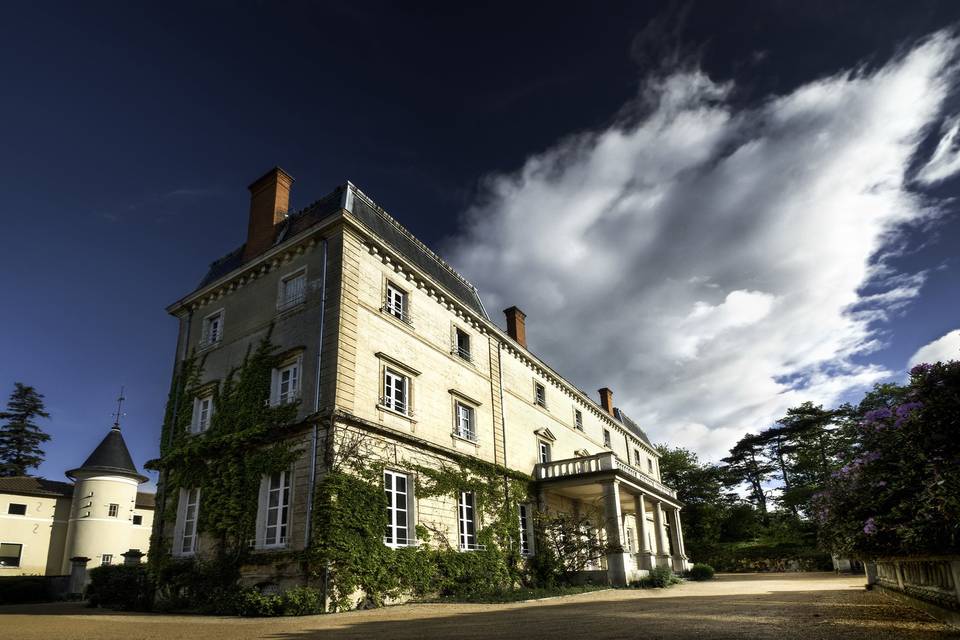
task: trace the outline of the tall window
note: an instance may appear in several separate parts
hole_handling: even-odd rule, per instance
[[[652,475],[654,474],[654,464],[652,458],[648,458],[647,463],[648,461],[648,473]]]
[[[384,368],[384,388],[383,405],[388,408],[404,414],[408,414],[408,389],[409,379],[406,377],[388,368]]]
[[[473,492],[460,491],[459,495],[458,506],[458,511],[460,547],[461,550],[477,550],[476,535],[475,510],[475,496]]]
[[[474,421],[474,408],[459,401],[455,403],[456,411],[456,419],[455,432],[458,437],[473,441],[476,441],[476,435]]]
[[[545,464],[550,462],[551,456],[550,444],[545,441],[541,440],[538,441],[539,445],[538,457],[541,464]]]
[[[461,358],[470,362],[471,358],[470,337],[468,333],[458,328],[456,331],[456,342],[455,346],[456,354]]]
[[[632,553],[636,551],[634,541],[634,533],[632,529],[626,527],[625,531],[626,537],[626,552]]]
[[[639,449],[635,449],[634,452],[635,465],[640,468],[642,460],[641,453]]]
[[[583,431],[584,427],[583,426],[583,418],[582,413],[579,409],[575,409],[575,428],[578,430]]]
[[[301,359],[298,358],[274,370],[274,381],[273,404],[284,404],[295,401],[299,397],[300,387]]]
[[[608,447],[608,449],[611,445],[611,437],[610,432],[608,429],[604,429],[603,432],[603,440],[604,446]]]
[[[210,346],[219,342],[222,338],[223,324],[223,311],[221,310],[208,315],[203,322],[202,329],[201,346]]]
[[[545,389],[544,385],[538,382],[535,382],[534,385],[535,396],[534,400],[536,404],[542,407],[546,407],[546,400]]]
[[[212,400],[212,396],[207,396],[196,398],[194,406],[194,418],[192,424],[192,433],[201,433],[205,431],[209,428],[213,409]]]
[[[114,518],[118,517],[119,505],[111,503],[108,507],[108,517]]]
[[[21,558],[22,548],[22,544],[10,543],[0,543],[0,567],[19,567]]]
[[[528,510],[528,506],[525,504],[518,505],[519,511],[519,533],[520,551],[521,555],[528,556],[532,554],[530,527],[530,520]]]
[[[263,547],[276,547],[286,545],[289,520],[290,486],[290,474],[286,471],[279,471],[266,477],[264,508],[264,526]]]
[[[288,275],[281,280],[277,307],[279,312],[296,306],[304,302],[306,298],[306,270],[301,271]]]
[[[391,283],[387,283],[386,290],[386,297],[384,311],[405,322],[409,322],[409,318],[407,308],[407,293]]]
[[[101,566],[106,566],[111,564],[112,562],[112,554],[103,554],[101,557]]]
[[[196,551],[197,537],[197,523],[199,508],[200,488],[180,489],[179,514],[180,518],[179,535],[174,550],[177,555],[191,555]]]
[[[387,523],[384,540],[385,544],[394,547],[412,545],[411,527],[410,480],[407,475],[391,471],[384,471],[384,488],[387,500]]]

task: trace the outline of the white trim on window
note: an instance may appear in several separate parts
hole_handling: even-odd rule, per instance
[[[262,549],[282,548],[287,546],[289,535],[291,495],[291,473],[287,469],[262,476],[259,499],[256,538],[256,547]]]
[[[201,329],[201,337],[199,346],[202,349],[214,346],[220,343],[223,337],[224,321],[225,316],[224,309],[221,308],[205,316],[202,322]]]
[[[459,400],[454,400],[455,416],[454,434],[458,437],[475,443],[477,439],[476,420],[476,413],[475,408]]]
[[[534,379],[534,404],[541,407],[546,408],[547,406],[546,393],[546,389],[544,384]]]
[[[397,471],[384,470],[384,489],[387,501],[387,523],[383,542],[390,547],[399,547],[416,545],[416,538],[413,533],[415,528],[414,522],[413,483],[411,476]]]
[[[388,280],[385,286],[383,311],[390,315],[407,324],[411,324],[409,309],[409,295],[407,291],[392,282]]]
[[[476,505],[474,492],[470,491],[460,491],[458,501],[458,519],[459,549],[462,551],[469,551],[478,550],[482,548],[476,541]]]
[[[282,312],[298,306],[306,302],[307,285],[307,268],[304,266],[280,278],[278,285],[277,312]]]
[[[548,464],[551,460],[551,447],[550,443],[542,439],[538,439],[538,462],[541,464]]]
[[[198,540],[197,529],[197,523],[199,512],[201,490],[197,488],[181,488],[179,494],[177,519],[174,534],[174,540],[173,555],[183,557],[195,555]]]
[[[193,416],[191,422],[191,433],[196,434],[203,433],[209,428],[214,409],[212,392],[207,394],[194,398]]]
[[[520,555],[527,557],[534,555],[534,542],[531,509],[529,505],[520,503],[518,507],[519,545]]]
[[[381,400],[382,406],[405,415],[410,415],[410,378],[396,370],[389,367],[384,367],[383,380],[383,396]]]
[[[272,373],[271,404],[275,406],[296,401],[300,397],[302,373],[302,354],[289,360],[282,365],[274,369]]]

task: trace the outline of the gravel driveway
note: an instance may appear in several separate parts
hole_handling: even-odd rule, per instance
[[[261,638],[288,640],[379,638],[394,640],[436,638],[478,639],[505,638],[603,639],[608,638],[702,638],[712,640],[732,638],[802,639],[960,639],[960,632],[875,592],[863,590],[864,577],[805,574],[720,575],[712,582],[683,584],[667,590],[611,590],[534,602],[499,605],[434,604],[410,605],[332,615],[295,618],[250,619],[117,613],[86,609],[74,603],[0,607],[0,636],[5,640],[119,640],[200,638],[206,640]]]

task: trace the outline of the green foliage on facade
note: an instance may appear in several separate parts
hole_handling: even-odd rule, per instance
[[[328,472],[317,488],[313,544],[306,554],[315,577],[326,585],[332,608],[342,610],[358,606],[379,606],[400,595],[473,597],[499,590],[509,590],[527,579],[526,565],[519,553],[519,504],[528,500],[528,477],[491,464],[463,457],[450,466],[430,467],[412,465],[406,470],[418,474],[414,492],[417,499],[446,496],[455,501],[459,491],[474,491],[478,519],[477,537],[479,549],[466,553],[457,550],[457,541],[445,539],[448,533],[421,525],[417,527],[418,546],[391,548],[383,544],[383,534],[387,524],[387,506],[383,485],[383,463],[358,461],[344,465],[350,469]],[[361,602],[352,602],[352,596],[362,594]]]
[[[49,414],[45,411],[42,395],[33,388],[17,381],[8,401],[6,411],[0,412],[0,421],[4,421],[0,428],[0,476],[19,476],[26,475],[28,470],[39,466],[45,457],[41,445],[51,438],[36,423],[36,418],[49,418]]]
[[[216,555],[202,566],[198,562],[173,560],[166,540],[155,536],[151,543],[150,560],[157,578],[173,579],[166,566],[171,563],[185,567],[178,579],[181,590],[190,589],[192,583],[203,584],[206,591],[229,588],[239,578],[239,568],[251,558],[249,542],[255,535],[260,482],[263,475],[287,469],[300,452],[288,440],[299,403],[270,406],[271,373],[281,359],[268,334],[224,380],[199,386],[204,362],[193,355],[183,362],[172,383],[162,432],[161,457],[146,466],[164,472],[165,503],[163,517],[166,522],[175,522],[179,488],[200,488],[198,532],[215,541]],[[211,393],[215,407],[208,430],[198,434],[191,433],[194,399]]]
[[[695,563],[689,572],[689,579],[696,581],[704,581],[713,579],[715,572],[713,567],[707,564],[701,563]]]

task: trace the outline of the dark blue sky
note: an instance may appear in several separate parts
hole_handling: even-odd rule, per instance
[[[395,6],[361,2],[330,3],[326,8],[291,2],[181,4],[81,3],[6,6],[0,29],[2,145],[0,149],[0,293],[4,312],[0,337],[0,391],[5,397],[16,380],[33,385],[45,394],[52,419],[43,424],[53,436],[41,473],[54,479],[81,461],[107,430],[119,386],[127,386],[125,434],[138,465],[154,455],[172,365],[176,325],[163,308],[195,286],[208,263],[244,242],[249,182],[277,163],[294,175],[293,208],[300,208],[348,178],[372,195],[423,240],[435,245],[458,231],[458,216],[471,201],[484,175],[515,169],[530,155],[576,132],[606,125],[636,93],[640,77],[677,56],[696,56],[713,78],[737,80],[737,99],[749,102],[859,62],[880,62],[909,40],[960,19],[960,4],[914,1],[853,4],[832,2],[527,4],[507,3],[468,8],[452,3]],[[921,296],[889,328],[896,338],[875,360],[897,370],[918,347],[960,325],[954,254],[960,226],[954,215],[929,233],[927,246],[898,260],[907,271],[945,267],[929,276]],[[957,186],[949,181],[939,191],[949,196]]]

